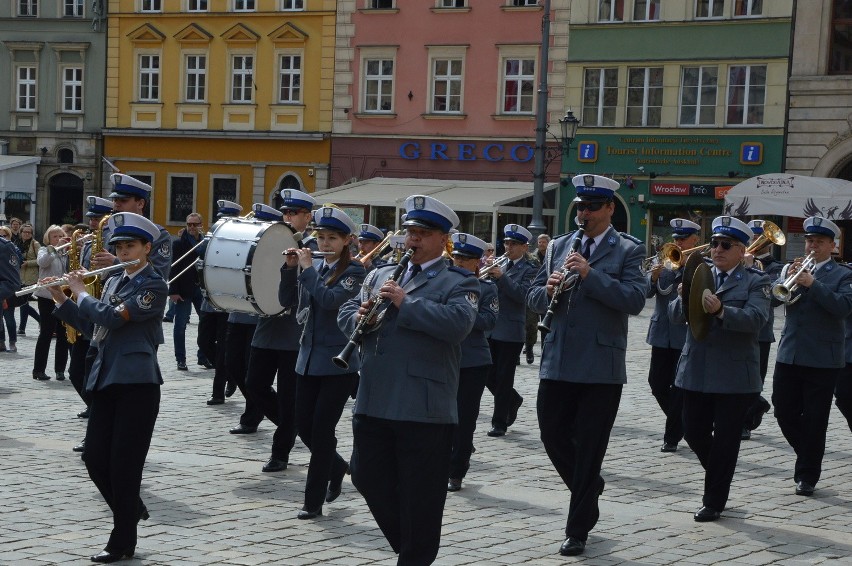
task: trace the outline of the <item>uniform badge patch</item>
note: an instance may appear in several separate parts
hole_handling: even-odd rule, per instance
[[[115,226],[120,227],[118,226],[123,226],[125,222],[125,220],[124,216],[120,214],[115,216],[114,221]]]
[[[584,175],[583,180],[585,187],[594,187],[594,183],[595,179],[594,175]]]
[[[489,309],[496,314],[499,314],[499,301],[497,297],[495,296],[492,300],[489,305]]]
[[[742,275],[741,273],[737,273],[735,277],[737,280],[741,280],[742,279]]]
[[[615,245],[616,241],[616,239],[614,236],[610,236],[608,239],[608,243],[611,245]]]
[[[415,210],[423,210],[425,207],[425,198],[420,196],[414,198],[414,206]]]
[[[10,254],[9,261],[10,265],[15,268],[18,268],[18,259],[16,255],[12,254]]]
[[[478,308],[478,295],[474,292],[470,292],[466,295],[465,299],[470,306],[474,308]]]
[[[354,288],[355,282],[355,278],[351,276],[341,281],[341,285],[348,291],[350,291]]]
[[[147,291],[140,295],[137,295],[136,300],[137,305],[142,309],[147,310],[151,308],[156,297],[155,293],[152,291]]]
[[[159,255],[165,258],[169,258],[171,254],[170,243],[169,241],[164,241],[161,245],[158,251]]]
[[[428,278],[432,278],[436,276],[437,274],[437,272],[433,270],[431,270],[427,272],[427,274]]]
[[[762,288],[763,293],[766,298],[769,299],[771,298],[771,293],[770,286],[767,285]]]

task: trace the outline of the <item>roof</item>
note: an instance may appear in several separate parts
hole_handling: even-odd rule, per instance
[[[20,156],[0,155],[0,170],[5,170],[32,164],[38,164],[41,159],[40,157],[28,156]]]

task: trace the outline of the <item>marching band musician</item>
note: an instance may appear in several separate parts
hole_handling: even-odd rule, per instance
[[[496,325],[488,337],[492,363],[486,385],[494,397],[492,428],[487,434],[491,437],[503,437],[516,418],[523,399],[514,388],[516,365],[526,340],[526,295],[538,268],[527,258],[528,244],[533,235],[525,228],[517,224],[508,224],[503,228],[506,263],[502,268],[495,263],[492,267],[487,266],[483,269],[496,283],[500,307]]]
[[[687,327],[683,324],[675,324],[670,321],[668,315],[668,307],[671,301],[677,297],[677,287],[681,283],[683,274],[683,264],[677,269],[666,268],[662,261],[655,265],[648,274],[649,288],[647,298],[656,297],[654,309],[645,342],[652,346],[651,357],[648,380],[652,393],[666,417],[663,440],[661,452],[675,452],[680,441],[683,437],[682,406],[683,399],[681,390],[674,385],[678,360],[686,338]],[[673,242],[683,251],[698,246],[700,225],[687,219],[675,218],[670,221]]]
[[[162,341],[162,319],[168,295],[166,282],[148,261],[152,243],[159,235],[159,228],[148,219],[134,213],[117,213],[109,218],[111,241],[121,261],[140,260],[138,265],[129,267],[106,282],[102,300],[91,296],[86,291],[83,272],[68,274],[68,286],[77,298],[76,304],[65,296],[59,287],[48,288],[57,306],[55,311],[58,317],[79,329],[95,324],[92,343],[98,352],[86,381],[86,390],[91,392],[91,413],[88,421],[84,459],[89,475],[113,513],[114,526],[104,551],[91,557],[92,562],[110,563],[134,556],[137,539],[137,523],[148,518],[148,512],[140,497],[142,474],[159,408],[162,379],[157,360],[157,350]]]
[[[615,210],[614,195],[620,183],[605,177],[582,173],[571,179],[577,191],[576,203],[578,222],[583,224],[585,232],[579,252],[570,252],[577,233],[556,237],[549,243],[544,264],[536,277],[527,297],[529,307],[542,315],[546,312],[553,292],[563,279],[563,267],[579,275],[578,286],[567,299],[563,297],[557,305],[552,327],[543,344],[537,405],[542,440],[549,457],[572,494],[565,531],[566,537],[560,548],[560,555],[571,556],[583,553],[589,533],[599,519],[598,498],[605,486],[600,471],[626,379],[626,351],[628,316],[639,314],[644,306],[648,283],[639,269],[647,251],[643,243],[628,235],[617,232],[610,222]]]
[[[805,253],[812,253],[815,264],[812,270],[802,270],[795,281],[800,287],[797,302],[787,302],[785,322],[776,356],[772,400],[775,415],[782,432],[796,454],[794,477],[796,495],[811,496],[820,477],[831,403],[836,383],[845,365],[845,320],[852,312],[852,271],[830,257],[841,230],[831,221],[817,215],[804,220]],[[799,271],[802,261],[797,260],[783,268],[778,283]]]
[[[358,252],[359,260],[367,254],[372,252],[385,239],[385,235],[378,227],[366,223],[360,224],[360,231],[358,235]],[[384,260],[376,256],[362,263],[367,272],[371,271],[372,269],[387,264]],[[380,249],[377,253],[381,253]]]
[[[716,290],[703,299],[703,309],[713,317],[706,340],[698,341],[689,333],[679,361],[675,385],[683,390],[684,437],[706,471],[702,506],[693,516],[699,523],[718,520],[727,502],[739,452],[743,422],[747,411],[762,386],[759,374],[759,357],[758,336],[769,315],[769,277],[755,268],[745,268],[741,263],[752,232],[744,221],[728,216],[719,216],[712,222],[711,255]],[[684,323],[687,307],[679,295],[669,306],[669,315],[674,323]],[[692,293],[701,292],[693,287]]]
[[[454,430],[447,491],[457,491],[461,489],[463,480],[470,466],[470,459],[473,449],[473,438],[480,409],[480,404],[491,363],[491,352],[486,335],[496,325],[499,312],[499,303],[497,289],[493,279],[479,279],[480,289],[480,296],[477,315],[473,329],[461,344],[461,356],[459,382],[457,396],[458,424]],[[465,233],[452,234],[454,266],[468,270],[479,278],[479,261],[485,251],[486,243],[473,235]]]
[[[294,189],[285,189],[280,192],[280,197],[283,204],[278,208],[284,215],[283,219],[293,227],[298,233],[302,235],[301,239],[297,238],[300,242],[302,248],[307,248],[313,251],[318,251],[318,246],[317,239],[308,228],[313,218],[312,208],[317,204],[314,198],[308,194],[302,191]]]
[[[387,266],[370,271],[362,295],[347,301],[340,310],[337,323],[347,336],[352,334],[361,316],[368,314],[374,293],[389,302],[380,324],[364,335],[361,350],[361,381],[354,409],[353,426],[352,482],[365,499],[377,523],[402,564],[431,564],[439,551],[453,431],[458,420],[456,398],[462,342],[473,327],[478,309],[479,283],[469,271],[448,266],[443,259],[450,229],[459,224],[458,216],[447,206],[431,196],[414,195],[405,200],[406,247],[415,250],[407,271],[397,284],[391,277],[395,267]]]
[[[333,364],[332,359],[347,343],[347,338],[336,324],[338,310],[344,303],[357,295],[365,276],[365,269],[350,257],[350,242],[357,227],[344,211],[327,206],[314,211],[314,221],[320,251],[332,253],[323,259],[313,259],[309,248],[288,249],[286,267],[282,269],[282,280],[279,293],[282,305],[293,305],[298,320],[304,325],[296,366],[296,427],[299,436],[311,452],[305,489],[304,505],[297,518],[312,519],[322,514],[323,501],[330,503],[340,495],[344,476],[349,472],[349,465],[336,451],[337,442],[335,429],[354,385],[358,367],[357,356],[346,370]]]

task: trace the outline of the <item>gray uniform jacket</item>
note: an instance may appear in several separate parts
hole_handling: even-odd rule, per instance
[[[20,273],[20,264],[19,257],[15,249],[15,245],[9,241],[0,239],[0,301],[7,299],[13,296],[15,292],[21,288]]]
[[[639,268],[646,255],[645,244],[631,236],[622,234],[610,227],[589,259],[590,270],[586,278],[574,292],[569,311],[567,297],[568,293],[564,294],[557,305],[551,332],[545,338],[540,369],[540,378],[567,382],[621,384],[627,383],[625,362],[628,326],[628,316],[639,314],[644,307],[649,284]],[[550,301],[545,286],[550,273],[561,269],[565,259],[569,255],[575,232],[554,238],[548,245],[544,263],[527,296],[528,306],[537,313],[544,314]]]
[[[537,268],[523,255],[510,270],[504,272],[503,276],[495,280],[499,299],[500,309],[496,325],[490,335],[491,339],[508,342],[525,342],[526,306],[526,295],[536,274]]]
[[[677,287],[682,281],[683,269],[675,271],[668,269],[663,269],[660,274],[656,283],[651,283],[650,274],[647,276],[649,288],[647,298],[656,297],[655,308],[651,318],[646,339],[646,343],[654,347],[681,350],[685,344],[687,329],[686,323],[674,323],[669,319],[668,312],[669,304],[678,296]]]
[[[455,424],[458,420],[456,399],[458,384],[462,342],[472,329],[477,316],[480,283],[469,271],[449,266],[439,260],[404,284],[406,295],[398,309],[392,305],[385,310],[382,323],[364,337],[361,347],[361,377],[354,413],[391,420],[430,423]],[[348,337],[356,327],[359,307],[366,294],[366,289],[362,294],[346,302],[338,313],[338,325]],[[364,284],[374,293],[393,273],[395,266],[389,265],[372,271]]]
[[[762,383],[760,373],[758,335],[769,316],[770,278],[761,271],[738,266],[715,293],[722,302],[724,310],[723,318],[713,317],[707,338],[702,341],[696,341],[691,332],[687,334],[686,342],[678,362],[675,384],[681,388],[695,392],[736,394],[755,393],[762,391]],[[679,295],[669,306],[669,314],[674,322],[685,322],[682,299]]]
[[[814,273],[815,280],[810,288],[800,288],[802,297],[795,303],[785,307],[786,318],[776,356],[778,362],[818,368],[839,368],[845,366],[845,320],[852,312],[852,269],[838,263],[831,259]],[[786,267],[776,282],[782,282],[787,270]]]
[[[845,340],[846,362],[848,364],[852,364],[852,315],[847,317],[845,326],[846,328]]]
[[[322,258],[313,261],[313,267],[303,270],[296,278],[298,282],[298,305],[282,302],[283,306],[291,306],[304,327],[295,371],[301,375],[339,375],[357,372],[359,368],[359,357],[354,355],[349,359],[349,369],[342,369],[333,363],[332,358],[338,355],[347,343],[349,335],[344,335],[337,324],[338,311],[343,304],[358,294],[365,277],[365,269],[357,262],[352,262],[330,287],[326,286],[326,281],[331,277],[333,270],[320,277],[319,270],[323,264]],[[280,286],[290,285],[290,290],[279,291],[279,298],[294,297],[293,278],[285,273]],[[281,271],[296,272],[297,268],[285,269]]]
[[[55,316],[79,329],[84,328],[89,324],[95,325],[92,345],[97,347],[97,354],[86,380],[86,391],[99,390],[114,384],[163,384],[162,378],[157,361],[157,348],[162,338],[162,320],[168,297],[168,289],[164,280],[150,264],[138,272],[119,292],[114,292],[124,276],[122,272],[110,278],[105,284],[102,301],[87,295],[82,298],[79,305],[70,300],[66,301],[54,311]]]
[[[771,343],[776,341],[774,333],[774,310],[777,305],[774,301],[770,306],[769,315],[769,319],[760,331],[758,341]],[[770,256],[764,258],[760,258],[763,265],[763,270],[769,277],[771,282],[775,280],[780,276],[783,264]]]
[[[478,304],[478,312],[473,328],[461,345],[461,357],[460,368],[467,368],[488,365],[492,363],[490,348],[486,336],[489,331],[496,325],[500,309],[496,285],[491,280],[480,281],[480,296]]]

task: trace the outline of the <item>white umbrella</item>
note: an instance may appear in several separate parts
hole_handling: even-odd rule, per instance
[[[780,173],[773,173],[749,178],[735,185],[725,196],[724,213],[732,216],[773,215],[804,218],[817,215],[836,220],[852,220],[852,182],[840,179],[812,177]]]

